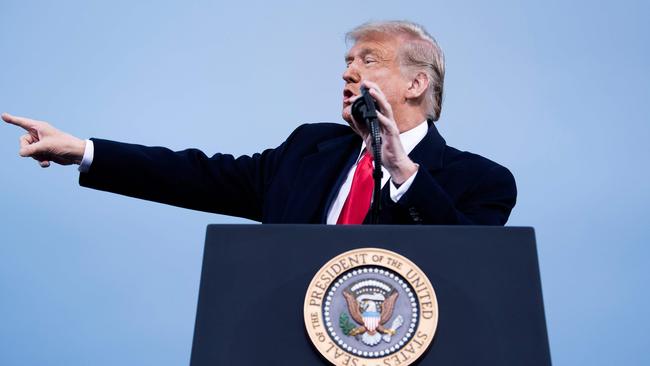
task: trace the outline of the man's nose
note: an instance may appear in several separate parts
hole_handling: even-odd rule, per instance
[[[360,75],[353,62],[347,66],[342,76],[343,80],[347,83],[358,83],[361,79]]]

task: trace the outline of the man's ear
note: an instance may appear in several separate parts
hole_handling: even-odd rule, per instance
[[[429,78],[427,74],[423,72],[419,72],[410,80],[406,94],[406,100],[415,100],[419,99],[424,96],[429,85]]]

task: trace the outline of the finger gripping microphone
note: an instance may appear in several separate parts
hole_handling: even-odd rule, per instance
[[[371,210],[371,222],[376,225],[378,222],[380,207],[380,198],[382,171],[381,168],[381,137],[378,119],[376,102],[370,94],[368,89],[364,86],[360,87],[361,97],[355,100],[351,107],[352,116],[357,123],[366,123],[372,139],[372,149],[374,160],[374,168],[373,173],[374,183],[373,200]]]
[[[361,97],[356,100],[352,105],[352,116],[357,123],[364,122],[369,130],[372,137],[372,147],[375,160],[381,162],[381,138],[378,120],[376,102],[370,94],[368,88],[362,86],[360,90],[361,92]]]
[[[359,122],[364,121],[367,123],[369,119],[377,119],[376,105],[375,101],[370,94],[368,88],[364,86],[360,87],[361,97],[355,100],[355,101],[352,105],[352,114],[355,120]]]

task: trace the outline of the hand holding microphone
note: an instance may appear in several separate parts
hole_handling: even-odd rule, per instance
[[[376,102],[370,94],[369,90],[364,84],[360,88],[361,96],[354,101],[351,108],[352,116],[357,123],[364,123],[366,126],[370,133],[370,143],[367,141],[367,146],[371,148],[371,152],[375,160],[375,179],[381,179],[381,135],[379,127]]]
[[[369,127],[366,127],[363,116],[365,112],[368,116],[376,115],[376,121],[378,121],[379,138],[381,142],[381,160],[382,164],[388,171],[393,182],[398,186],[403,183],[417,171],[418,167],[408,156],[403,147],[399,136],[400,132],[394,119],[392,108],[386,97],[376,83],[365,80],[361,84],[361,94],[354,100],[351,113],[357,127],[363,132],[369,131],[362,135],[366,143],[367,148],[372,151],[372,141],[376,139],[371,136]],[[367,102],[368,99],[373,101],[373,104]],[[370,109],[374,106],[374,113]]]

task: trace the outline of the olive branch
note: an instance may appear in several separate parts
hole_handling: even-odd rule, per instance
[[[345,335],[349,335],[352,330],[356,328],[354,324],[350,321],[349,315],[344,312],[340,314],[339,321],[339,325],[341,329]]]

